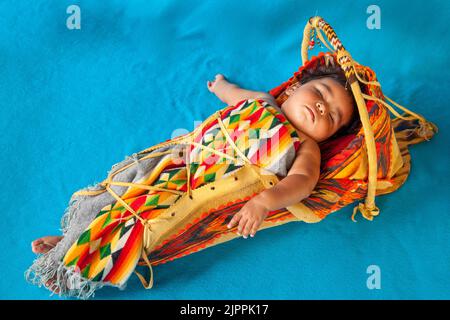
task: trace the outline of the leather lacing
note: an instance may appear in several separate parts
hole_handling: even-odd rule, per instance
[[[152,225],[162,222],[167,222],[176,215],[173,211],[170,216],[166,217],[157,216],[156,218],[144,219],[132,208],[116,193],[111,188],[112,185],[118,186],[138,188],[146,190],[150,190],[171,192],[178,195],[183,195],[193,199],[190,178],[190,155],[188,152],[185,159],[187,178],[187,188],[186,192],[183,191],[129,182],[112,181],[113,177],[124,170],[135,164],[136,162],[131,163],[111,173],[104,181],[98,185],[105,189],[87,191],[81,190],[74,193],[74,195],[85,195],[92,196],[97,195],[106,191],[120,203],[137,219],[141,222],[144,227],[143,246],[141,256],[149,268],[150,274],[148,282],[139,272],[134,271],[146,289],[152,288],[153,284],[153,272],[151,264],[146,253],[146,249],[149,249],[152,243],[151,239],[152,229]],[[186,145],[186,146],[193,145],[223,157],[241,165],[238,158],[232,156],[199,143],[192,141],[198,131],[203,129],[205,123],[204,123],[194,130],[191,134],[176,138],[171,141],[157,145],[156,147],[161,147],[173,144]],[[246,164],[250,164],[250,168],[256,172],[258,177],[262,180],[259,173],[242,151],[238,148],[229,134],[221,118],[222,116],[221,111],[216,111],[212,119],[217,119],[220,129],[226,140],[237,154]],[[153,152],[138,159],[139,161],[168,154],[174,152],[171,150],[160,152]],[[155,148],[150,148],[138,153],[141,154],[152,150]],[[214,186],[210,188],[214,191]]]

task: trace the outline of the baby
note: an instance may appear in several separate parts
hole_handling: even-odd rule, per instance
[[[261,99],[266,101],[275,108],[279,109],[296,130],[300,138],[301,144],[288,175],[273,187],[265,190],[247,202],[233,217],[228,224],[228,229],[238,225],[237,232],[245,238],[249,235],[253,237],[269,212],[290,206],[309,196],[318,182],[320,170],[320,151],[318,143],[333,137],[345,130],[357,120],[357,113],[354,109],[355,104],[351,93],[346,87],[346,78],[339,66],[327,63],[326,66],[319,67],[312,71],[305,71],[299,83],[290,87],[286,92],[287,98],[279,107],[271,94],[263,92],[245,90],[227,81],[224,76],[220,74],[216,75],[215,80],[207,82],[208,90],[212,92],[222,101],[230,106],[247,99]],[[45,253],[55,246],[62,238],[61,236],[46,236],[32,242],[32,250],[36,253]]]
[[[249,235],[253,237],[269,211],[277,210],[294,204],[309,196],[318,182],[320,171],[320,151],[318,143],[338,135],[348,128],[355,122],[357,113],[354,109],[355,103],[352,95],[346,88],[347,80],[339,66],[330,65],[318,68],[311,73],[304,75],[301,82],[290,87],[286,93],[289,97],[280,107],[269,93],[245,90],[227,81],[223,75],[218,74],[213,82],[207,81],[208,89],[227,105],[232,105],[244,99],[262,99],[280,110],[295,128],[300,138],[301,145],[291,168],[286,177],[273,187],[265,190],[247,202],[228,224],[228,228],[232,228],[238,223],[237,233],[245,238]]]

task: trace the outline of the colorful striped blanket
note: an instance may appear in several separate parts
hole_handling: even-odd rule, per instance
[[[280,177],[286,176],[300,145],[300,139],[295,129],[286,119],[279,109],[262,100],[242,100],[234,106],[228,106],[212,115],[191,133],[164,142],[136,154],[133,161],[114,166],[106,180],[92,188],[86,188],[75,193],[71,199],[72,203],[63,221],[64,238],[55,248],[38,258],[28,271],[28,279],[37,284],[52,283],[51,289],[65,295],[87,298],[105,284],[123,288],[138,264],[153,265],[157,265],[236,237],[235,229],[227,229],[226,225],[235,213],[250,199],[264,189],[274,185]],[[261,228],[296,218],[288,211],[284,209],[270,212]],[[95,199],[109,193],[109,203],[100,208],[96,206],[84,207],[85,213],[75,209],[77,204]],[[146,288],[152,286],[153,277],[148,281],[137,273]],[[82,220],[80,216],[91,216],[91,221]],[[137,164],[141,165],[137,171],[133,169]],[[84,229],[78,227],[89,222]],[[133,173],[124,176],[127,170]],[[182,204],[187,201],[195,205]]]

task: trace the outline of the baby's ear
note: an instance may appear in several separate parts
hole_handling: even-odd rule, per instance
[[[293,83],[287,90],[286,88],[286,95],[288,95],[288,96],[292,94],[295,90],[301,86],[302,85],[298,82]]]

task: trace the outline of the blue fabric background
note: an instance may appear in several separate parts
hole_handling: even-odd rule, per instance
[[[154,268],[155,288],[145,291],[135,276],[131,276],[126,292],[107,287],[96,294],[97,299],[395,299],[450,298],[450,268],[449,147],[448,68],[450,3],[446,1],[376,1],[381,9],[381,30],[366,29],[366,9],[372,1],[191,1],[101,1],[0,1],[0,73],[1,129],[0,141],[2,178],[0,203],[1,213],[0,297],[4,299],[49,299],[49,291],[26,283],[23,273],[34,261],[29,242],[40,236],[59,233],[60,219],[72,192],[103,179],[110,168],[126,156],[174,136],[192,130],[195,124],[225,105],[207,90],[206,82],[220,72],[244,88],[267,91],[288,79],[301,64],[300,45],[304,25],[309,17],[318,14],[328,21],[356,60],[375,69],[386,95],[438,124],[440,131],[431,141],[412,147],[412,172],[406,183],[396,193],[376,198],[382,213],[371,223],[360,216],[356,224],[350,220],[352,205],[332,215],[319,224],[292,223],[258,232],[254,239],[237,239]],[[81,30],[66,29],[66,7],[77,3],[81,8]],[[381,269],[381,290],[369,290],[366,285],[368,265],[378,265]]]

